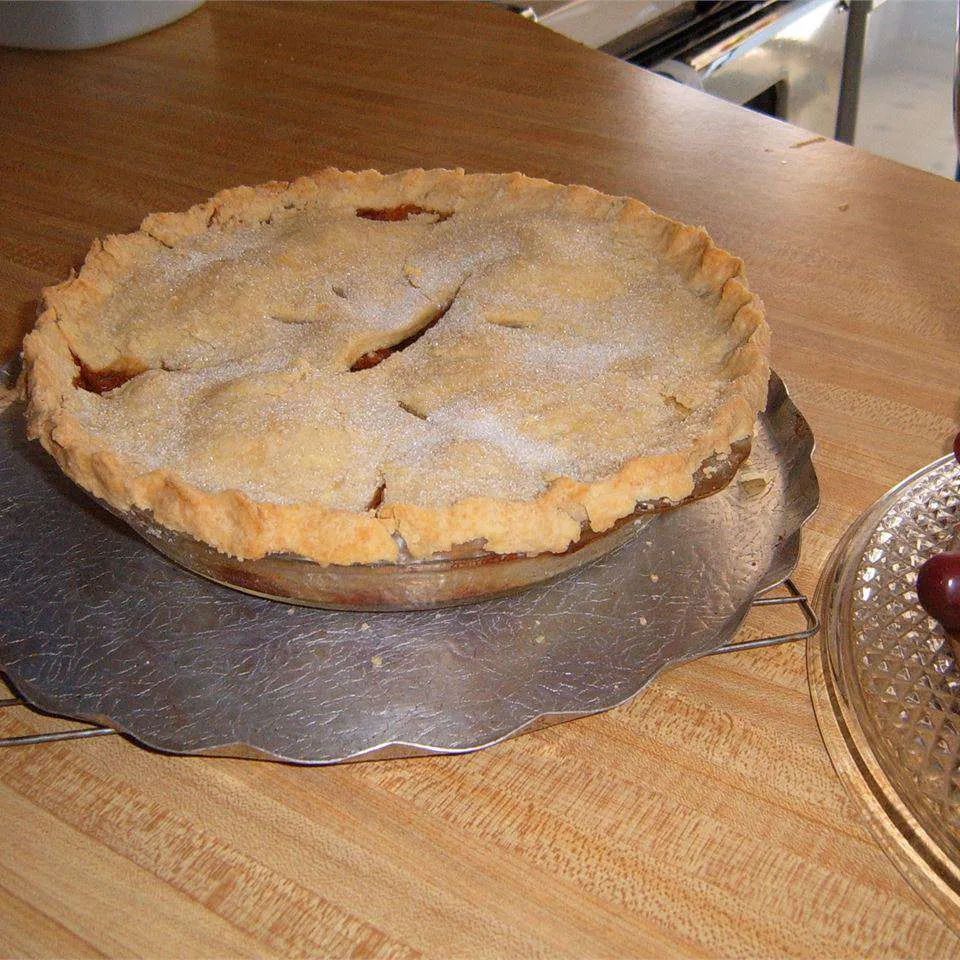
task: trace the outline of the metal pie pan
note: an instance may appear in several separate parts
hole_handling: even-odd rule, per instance
[[[0,415],[0,511],[0,668],[29,703],[50,712],[113,727],[148,747],[176,753],[244,756],[312,764],[477,750],[532,728],[613,708],[636,694],[663,669],[719,649],[732,638],[758,592],[786,578],[798,559],[801,527],[819,501],[810,429],[774,375],[750,460],[769,480],[758,495],[735,481],[710,497],[648,518],[615,548],[563,577],[505,597],[443,609],[372,613],[314,609],[251,596],[195,576],[169,561],[79,490],[35,443],[25,441],[20,407]]]

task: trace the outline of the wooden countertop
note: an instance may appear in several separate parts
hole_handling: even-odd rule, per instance
[[[606,715],[550,728],[475,755],[318,769],[153,755],[117,738],[5,751],[0,758],[0,955],[349,955],[358,957],[769,955],[960,957],[960,943],[900,877],[872,838],[830,767],[812,712],[801,645],[700,661],[669,672],[636,701]],[[321,166],[399,168],[417,165],[513,170],[642,198],[664,213],[707,226],[718,242],[742,255],[774,327],[774,362],[816,431],[823,506],[809,528],[797,581],[809,591],[840,532],[886,487],[944,451],[957,428],[960,341],[960,189],[954,184],[827,141],[796,147],[807,134],[670,83],[578,45],[498,8],[483,5],[255,6],[211,3],[180,22],[140,39],[80,54],[0,51],[0,341],[9,353],[31,321],[38,289],[68,273],[98,234],[131,230],[148,211],[182,208],[228,185],[291,177]],[[24,710],[0,714],[0,735],[21,734],[50,725]],[[784,613],[752,618],[744,635],[787,625]]]

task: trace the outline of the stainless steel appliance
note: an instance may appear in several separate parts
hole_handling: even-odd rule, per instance
[[[856,81],[844,70],[850,14],[847,4],[832,0],[680,0],[656,0],[652,3],[620,2],[608,0],[572,0],[566,3],[533,4],[532,12],[542,24],[680,82],[799,125],[820,135],[852,139],[852,114],[843,102],[842,92]]]
[[[545,26],[682,83],[763,112],[806,129],[948,177],[957,172],[951,85],[957,83],[956,37],[959,0],[651,0],[535,0],[523,11]]]

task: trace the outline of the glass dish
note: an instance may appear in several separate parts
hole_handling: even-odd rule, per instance
[[[613,551],[634,536],[656,514],[680,508],[682,504],[644,503],[632,514],[599,535],[586,528],[580,539],[563,553],[517,554],[501,555],[467,544],[450,553],[419,561],[407,557],[401,543],[401,562],[350,566],[322,565],[299,556],[271,555],[255,560],[237,560],[202,542],[158,525],[149,515],[141,512],[118,513],[141,537],[178,564],[217,583],[252,594],[289,603],[339,610],[376,611],[426,609],[456,605],[502,596],[566,575]],[[727,458],[711,458],[698,472],[693,493],[682,503],[690,503],[726,487],[750,452],[749,440],[736,445]]]
[[[920,608],[915,588],[917,570],[932,553],[953,548],[960,517],[960,470],[951,454],[930,465],[892,489],[854,525],[837,548],[817,590],[824,629],[808,644],[808,664],[812,697],[823,738],[837,772],[899,870],[955,931],[960,933],[960,656],[941,628]]]

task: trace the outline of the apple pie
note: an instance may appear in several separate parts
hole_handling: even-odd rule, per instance
[[[760,300],[748,289],[740,260],[715,246],[706,232],[659,215],[639,201],[522,176],[415,170],[389,175],[328,170],[292,181],[226,190],[185,212],[150,214],[137,232],[97,241],[76,276],[44,291],[42,315],[24,343],[29,428],[72,479],[118,511],[143,510],[157,522],[241,559],[291,553],[324,564],[363,564],[429,557],[467,543],[498,554],[563,552],[587,530],[604,531],[644,503],[675,504],[689,498],[704,467],[748,446],[767,392],[769,334]]]

